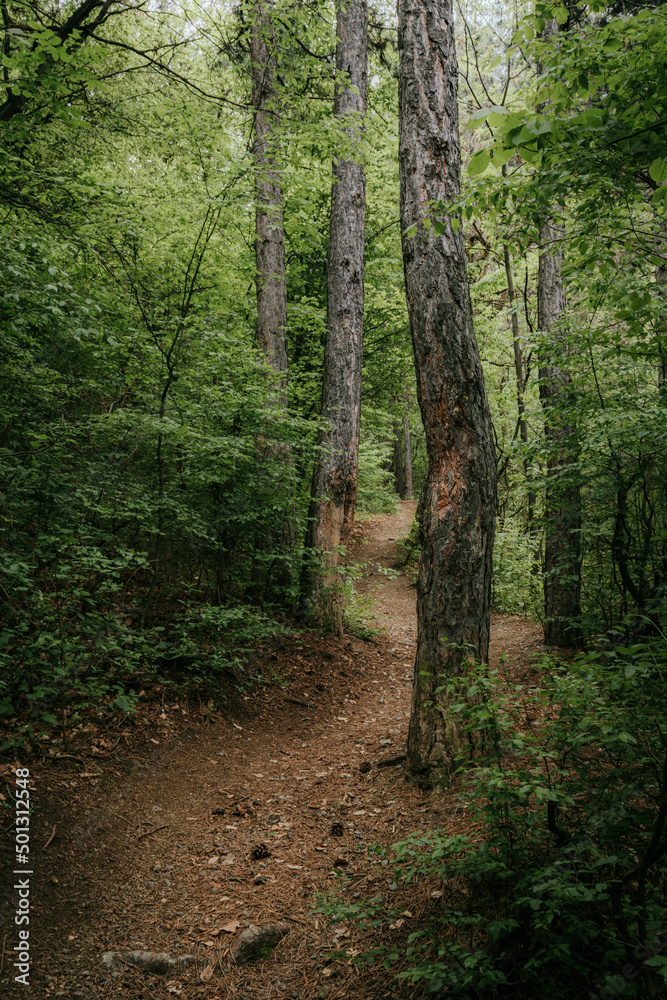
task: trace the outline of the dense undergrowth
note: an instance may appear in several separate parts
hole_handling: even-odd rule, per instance
[[[662,634],[649,641],[577,655],[571,664],[547,657],[535,665],[528,683],[515,684],[506,668],[475,667],[463,686],[450,686],[450,707],[463,723],[462,761],[455,784],[458,803],[465,806],[469,835],[450,835],[446,829],[414,833],[388,850],[372,849],[389,863],[390,880],[419,892],[422,882],[439,888],[429,894],[430,910],[408,936],[401,928],[400,913],[375,902],[348,902],[343,895],[325,901],[319,910],[333,920],[348,919],[360,927],[379,928],[394,941],[356,957],[397,965],[399,974],[441,996],[554,999],[622,996],[655,997],[664,995],[667,973],[667,719],[663,697],[667,655]]]

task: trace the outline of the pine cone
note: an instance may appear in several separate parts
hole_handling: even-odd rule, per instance
[[[344,829],[341,823],[336,822],[332,824],[330,831],[331,835],[337,837],[342,837],[344,833]]]
[[[253,860],[261,860],[270,857],[271,855],[269,850],[265,844],[261,843],[256,845],[251,852],[251,856]]]
[[[361,773],[368,773],[371,769],[371,764],[369,761],[365,761],[360,764],[359,769]]]

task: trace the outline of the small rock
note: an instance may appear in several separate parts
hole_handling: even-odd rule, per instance
[[[398,890],[398,884],[396,883],[391,883],[388,888],[389,888],[390,891],[394,891]]]
[[[115,952],[111,951],[102,954],[102,964],[111,971],[120,972],[124,971],[129,967],[134,967],[144,972],[148,972],[158,975],[165,975],[169,973],[195,964],[195,957],[189,955],[172,958],[166,953],[142,951],[135,951]]]
[[[278,922],[250,926],[240,934],[231,950],[231,955],[237,964],[244,964],[260,956],[263,949],[275,946],[290,930],[290,925],[286,922]]]
[[[376,905],[380,905],[384,903],[385,899],[385,895],[383,894],[379,894],[371,900],[372,904]]]

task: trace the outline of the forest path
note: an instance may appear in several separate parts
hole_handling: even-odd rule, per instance
[[[378,762],[405,750],[416,634],[415,593],[407,577],[392,569],[401,556],[396,541],[408,534],[416,505],[405,501],[396,515],[381,515],[357,524],[349,561],[366,563],[366,573],[356,587],[361,600],[372,598],[383,632],[371,641],[315,635],[289,636],[265,652],[266,664],[287,686],[270,685],[230,700],[229,713],[193,725],[177,701],[165,700],[142,746],[125,733],[134,758],[93,763],[80,753],[86,769],[75,776],[65,760],[34,778],[45,802],[35,829],[34,915],[30,933],[34,948],[30,990],[7,983],[6,957],[2,996],[64,997],[70,1000],[172,996],[242,1000],[308,1000],[422,996],[422,992],[379,968],[357,969],[344,961],[330,963],[325,956],[335,946],[351,948],[356,941],[344,925],[332,927],[312,913],[314,894],[331,890],[337,882],[333,869],[348,875],[347,898],[385,896],[389,904],[416,909],[413,889],[387,884],[386,873],[366,856],[367,845],[389,845],[412,830],[446,825],[450,833],[465,831],[465,815],[453,795],[425,794],[406,780],[403,765],[378,766]],[[113,974],[100,970],[101,952],[113,949],[142,949],[197,956],[197,967],[162,979],[132,970]],[[292,929],[269,958],[238,967],[230,963],[225,951],[245,925],[287,919]],[[494,621],[495,644],[523,663],[539,645],[539,629],[522,619],[502,617]],[[85,784],[87,778],[104,771],[110,786]],[[54,824],[58,834],[40,859],[39,851]],[[271,856],[253,861],[252,850],[263,843]],[[202,983],[199,973],[214,966],[212,978]],[[13,947],[11,924],[5,949]]]

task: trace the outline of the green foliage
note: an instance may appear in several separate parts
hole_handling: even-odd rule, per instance
[[[385,443],[368,435],[360,442],[359,455],[357,499],[357,510],[361,513],[375,514],[388,513],[392,514],[396,512],[397,497],[390,485],[391,475],[386,469],[388,447]]]
[[[442,887],[438,902],[406,939],[380,950],[382,956],[401,955],[401,976],[462,997],[488,996],[564,998],[599,990],[622,996],[653,994],[665,975],[664,951],[667,927],[663,904],[667,869],[667,816],[664,809],[667,775],[667,719],[661,694],[667,663],[664,641],[655,641],[578,656],[571,666],[545,659],[533,688],[516,687],[509,678],[482,665],[449,685],[449,710],[462,720],[468,738],[470,762],[461,767],[460,795],[476,834],[455,837],[442,830],[415,833],[394,846],[391,876],[405,885],[436,876]],[[339,899],[326,902],[319,909],[333,919],[348,918],[370,927],[385,926],[396,914],[362,902],[350,906]]]

